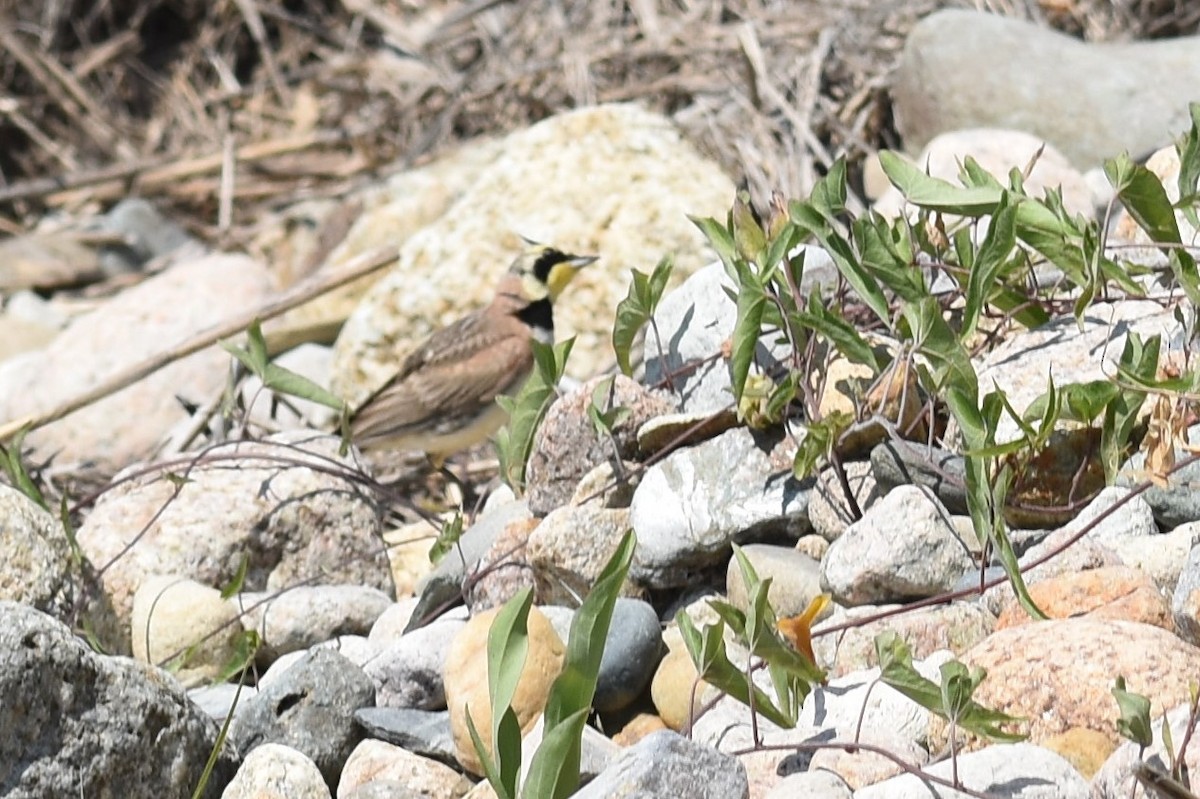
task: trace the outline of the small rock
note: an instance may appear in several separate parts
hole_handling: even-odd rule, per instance
[[[652,679],[651,692],[653,704],[664,724],[670,729],[678,731],[684,729],[699,713],[702,707],[701,697],[706,683],[697,683],[698,673],[688,652],[681,647],[669,651],[659,664]]]
[[[1122,562],[1147,574],[1165,595],[1169,595],[1174,590],[1190,551],[1200,540],[1200,522],[1191,522],[1179,526],[1167,533],[1151,536],[1115,540],[1110,547]]]
[[[416,597],[404,597],[391,605],[377,618],[367,636],[373,646],[381,648],[398,640],[403,634],[410,621],[417,602]]]
[[[330,790],[316,765],[301,752],[281,744],[264,744],[250,752],[221,796],[225,799],[330,799]]]
[[[964,128],[1001,127],[1027,131],[1059,148],[1078,168],[1089,168],[1122,151],[1139,154],[1151,151],[1187,129],[1187,103],[1195,97],[1185,88],[1200,83],[1200,43],[1195,36],[1144,42],[1085,43],[1036,23],[980,12],[945,10],[927,16],[910,31],[891,89],[897,123],[908,149],[914,151],[940,132]],[[1169,73],[1177,78],[1165,87],[1159,78]]]
[[[439,616],[447,609],[461,602],[465,574],[473,571],[481,558],[489,551],[496,539],[511,522],[531,517],[525,501],[514,501],[486,508],[473,524],[465,530],[459,540],[457,551],[450,556],[442,558],[421,586],[417,606],[412,612],[407,630],[418,627]]]
[[[761,580],[772,579],[767,594],[768,600],[777,617],[795,616],[803,612],[814,598],[821,593],[819,562],[793,548],[764,544],[751,544],[742,548],[742,552],[748,560]],[[726,592],[730,603],[745,612],[750,604],[738,559],[730,558],[726,579]]]
[[[818,562],[823,559],[829,548],[829,541],[818,534],[810,534],[801,537],[796,543],[795,548],[796,551],[807,556],[813,560]]]
[[[529,536],[526,554],[536,580],[538,601],[542,604],[574,604],[590,590],[630,527],[630,510],[626,507],[608,507],[602,496],[577,504],[578,497],[569,504],[560,507],[550,513]],[[622,591],[627,594],[637,593],[637,589],[628,579]]]
[[[449,710],[429,711],[407,708],[375,707],[358,709],[354,715],[355,720],[366,732],[368,736],[403,748],[413,753],[451,765],[456,765],[455,750],[450,725]]]
[[[341,635],[366,635],[376,620],[393,602],[389,596],[376,588],[357,585],[295,586],[276,594],[249,592],[239,594],[236,600],[243,610],[242,623],[245,629],[257,631],[263,643],[265,657],[273,659],[281,655],[302,650]]]
[[[579,799],[599,799],[618,796],[642,799],[671,796],[688,797],[695,799],[748,799],[749,787],[745,771],[735,759],[683,738],[674,732],[662,731],[650,735],[625,750],[609,767],[574,795]]]
[[[1041,580],[1028,587],[1033,602],[1051,619],[1075,618],[1116,619],[1154,625],[1170,631],[1174,629],[1169,605],[1151,579],[1140,571],[1124,566],[1110,566],[1079,572],[1066,573]],[[1014,599],[1008,602],[996,623],[996,629],[1003,629],[1033,621]]]
[[[48,512],[14,488],[0,484],[0,550],[6,554],[0,566],[0,600],[8,600],[28,605],[64,621],[70,619],[83,576],[74,564],[70,545],[61,523]]]
[[[487,640],[492,623],[500,609],[493,609],[475,616],[454,636],[443,677],[447,702],[451,715],[451,726],[460,764],[471,773],[482,774],[482,767],[478,760],[466,722],[468,708],[485,747],[490,751],[493,745],[491,736],[492,722],[488,683]],[[528,638],[528,654],[512,699],[512,706],[523,734],[529,730],[544,708],[550,686],[560,671],[565,654],[565,646],[541,612],[535,607],[530,609],[527,626]]]
[[[1091,779],[1104,764],[1114,750],[1113,742],[1104,734],[1087,728],[1075,727],[1057,735],[1051,736],[1042,742],[1041,746],[1058,754],[1065,759],[1086,779]]]
[[[140,661],[172,669],[177,679],[188,687],[215,680],[236,656],[243,631],[239,621],[237,608],[215,589],[181,577],[156,575],[145,580],[134,597],[131,622],[133,655]]]
[[[835,470],[828,467],[821,472],[814,487],[809,508],[809,517],[815,532],[831,542],[837,539],[856,518],[846,500],[845,492]],[[886,492],[878,488],[870,465],[863,462],[850,462],[843,465],[844,471],[860,511],[864,512],[882,498]]]
[[[587,783],[607,768],[621,754],[622,748],[594,727],[584,725],[580,739],[580,760],[579,767],[581,783]],[[539,716],[531,730],[525,735],[522,744],[522,756],[521,773],[523,778],[529,775],[535,754],[544,740],[544,716]]]
[[[530,559],[528,543],[532,534],[541,525],[536,517],[514,519],[496,536],[488,550],[480,558],[466,584],[466,600],[471,611],[475,613],[501,606],[525,588],[536,588],[537,583]]]
[[[1171,608],[1175,624],[1182,638],[1192,644],[1200,644],[1200,546],[1195,546],[1190,552],[1172,596]]]
[[[404,785],[402,796],[421,797],[425,799],[460,799],[471,787],[471,782],[447,765],[407,751],[401,747],[377,740],[363,740],[354,750],[346,761],[338,787],[339,797],[374,781],[393,781]]]
[[[1069,548],[1059,551],[1038,566],[1030,567],[1031,563],[1040,560],[1061,547],[1072,534],[1058,530],[1048,536],[1044,541],[1031,547],[1019,560],[1026,585],[1030,586],[1059,575],[1079,573],[1090,569],[1123,565],[1115,553],[1107,547],[1091,540],[1086,536],[1072,544]],[[992,613],[999,615],[1015,598],[1010,583],[1006,581],[984,592],[983,600],[985,605]],[[976,576],[968,575],[973,585],[979,585]]]
[[[222,683],[190,689],[188,693],[188,698],[209,716],[219,723],[223,723],[228,716],[257,693],[259,688],[249,685],[238,686],[232,683]]]
[[[422,520],[383,532],[383,540],[387,548],[397,598],[415,597],[421,584],[427,580],[436,566],[430,561],[429,554],[434,540],[441,530],[426,521]]]
[[[141,269],[148,261],[168,255],[190,245],[199,249],[200,243],[181,227],[159,212],[155,206],[143,198],[131,197],[120,201],[98,220],[95,226],[98,230],[121,237],[123,243],[119,246],[105,246],[100,253],[100,260],[106,271],[110,274]]]
[[[641,695],[653,676],[663,653],[663,645],[658,617],[653,607],[644,601],[621,597],[616,602],[601,661],[593,704],[596,710],[603,713],[621,710],[633,703]]]
[[[319,649],[331,651],[343,656],[357,667],[362,668],[378,654],[376,648],[363,636],[340,636],[317,644],[308,649],[288,653],[275,660],[259,678],[257,686],[261,689],[274,683],[291,668],[305,659],[310,653]]]
[[[962,515],[968,512],[965,488],[965,462],[963,456],[944,450],[904,441],[886,441],[874,448],[871,454],[872,472],[883,493],[899,485],[913,484],[930,488],[946,508],[953,514]]]
[[[1169,484],[1165,487],[1153,485],[1139,496],[1152,508],[1156,520],[1166,531],[1188,523],[1200,521],[1200,493],[1193,489],[1200,480],[1200,462],[1193,462],[1172,473],[1169,478]],[[1117,479],[1118,486],[1135,486],[1145,480],[1145,454],[1139,451],[1122,467]],[[1187,434],[1188,447],[1200,446],[1200,424],[1189,427]],[[1186,449],[1177,446],[1174,451],[1175,461],[1181,463],[1191,455]]]
[[[765,795],[762,799],[796,799],[796,797],[805,797],[809,799],[852,799],[853,791],[842,778],[828,771],[807,771],[789,775],[779,782]]]
[[[726,560],[729,544],[781,535],[794,540],[808,529],[808,483],[797,482],[791,475],[791,459],[786,442],[757,437],[745,428],[735,428],[697,446],[675,452],[648,469],[634,493],[629,520],[638,536],[638,548],[630,574],[637,582],[652,588],[666,588],[690,584],[696,572]]]
[[[892,759],[864,749],[853,751],[833,747],[820,749],[812,754],[809,770],[829,772],[837,775],[855,790],[884,781],[902,772],[901,767]],[[885,750],[900,758],[905,762],[924,768],[930,757],[919,743],[887,731],[876,730],[858,737],[859,742]],[[837,736],[841,740],[855,741],[853,730]]]
[[[408,632],[383,648],[365,665],[364,670],[376,687],[376,705],[380,707],[437,710],[446,708],[446,695],[442,679],[452,642],[468,623],[456,614],[446,614],[428,625]]]
[[[712,413],[673,413],[660,415],[645,422],[637,431],[638,448],[643,456],[652,456],[669,447],[673,449],[694,445],[714,437],[738,425],[736,413],[731,409],[725,412],[720,411]]]
[[[1022,799],[1088,799],[1090,792],[1088,783],[1065,759],[1045,748],[1026,743],[993,745],[983,750],[957,755],[957,773],[960,784],[975,791],[1006,796],[1018,796]],[[930,794],[929,784],[916,775],[905,774],[859,790],[854,795],[855,799],[926,799]],[[928,773],[946,780],[952,779],[954,765],[947,759],[923,769]],[[937,794],[948,799],[967,796],[960,792],[938,786]],[[1013,785],[1020,785],[1019,793],[1013,792]]]
[[[840,603],[855,605],[929,596],[946,591],[973,565],[969,549],[949,522],[946,510],[924,490],[913,486],[901,486],[893,489],[831,545],[821,569],[822,584]]]
[[[660,716],[650,713],[638,713],[623,726],[613,737],[613,742],[622,747],[631,746],[650,734],[668,728]]]
[[[577,389],[559,398],[551,405],[536,432],[527,468],[527,500],[532,513],[539,518],[568,502],[582,478],[597,466],[617,458],[623,461],[634,460],[638,453],[637,431],[646,421],[674,410],[674,404],[665,393],[650,391],[624,375],[593,377]],[[606,381],[611,381],[600,409],[625,408],[629,413],[612,427],[612,436],[598,434],[589,415],[594,393]]]
[[[1114,486],[1103,489],[1080,513],[1076,518],[1062,528],[1064,536],[1075,534],[1121,501],[1122,504],[1093,526],[1087,534],[1092,540],[1112,548],[1120,541],[1158,535],[1158,530],[1151,507],[1139,495],[1127,500],[1131,491],[1127,488]]]
[[[353,719],[354,711],[374,704],[374,687],[362,670],[342,656],[332,651],[316,649],[289,670],[277,681],[262,689],[236,714],[230,731],[240,750],[247,752],[264,743],[282,743],[303,753],[315,763],[331,790],[336,787],[344,763],[364,735]]]

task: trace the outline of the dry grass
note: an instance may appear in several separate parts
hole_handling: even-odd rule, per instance
[[[695,143],[762,197],[775,187],[792,196],[804,193],[833,157],[845,154],[854,166],[864,153],[895,143],[886,88],[905,35],[918,18],[942,6],[974,7],[1040,21],[1092,40],[1193,34],[1200,25],[1200,7],[1192,0],[584,0],[315,0],[48,0],[44,4],[2,0],[0,15],[0,225],[13,232],[31,227],[51,208],[84,215],[132,193],[154,197],[205,238],[234,242],[271,208],[310,196],[336,196],[382,173],[425,160],[465,139],[512,130],[567,108],[599,102],[637,100],[672,116]]]

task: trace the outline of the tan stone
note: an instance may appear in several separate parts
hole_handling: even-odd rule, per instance
[[[623,747],[627,747],[636,743],[646,736],[654,732],[669,728],[660,716],[649,713],[638,713],[612,738],[614,742]]]
[[[216,677],[234,658],[243,629],[235,605],[222,598],[218,590],[178,576],[154,576],[145,580],[134,595],[131,624],[132,650],[135,658],[144,662],[167,667],[186,686],[194,686]]]
[[[338,797],[347,796],[357,787],[374,782],[394,782],[404,786],[406,795],[419,796],[429,799],[460,799],[472,788],[471,782],[452,768],[436,761],[410,752],[400,747],[378,740],[369,739],[363,741],[356,747],[344,765],[338,784]]]
[[[459,762],[467,770],[478,775],[482,775],[482,768],[475,751],[467,724],[468,707],[473,722],[485,746],[492,752],[492,724],[488,675],[487,648],[489,631],[499,609],[493,609],[474,616],[456,636],[448,655],[443,676],[452,732]],[[558,675],[565,656],[565,646],[544,614],[536,608],[531,608],[528,617],[528,654],[512,699],[512,707],[523,734],[529,731],[543,710],[551,684]]]
[[[1052,736],[1043,741],[1041,745],[1059,754],[1070,763],[1087,779],[1091,779],[1116,748],[1109,736],[1095,730],[1079,727],[1073,727],[1060,734]]]
[[[1081,572],[1066,573],[1029,585],[1029,593],[1035,604],[1050,617],[1056,619],[1082,617],[1100,619],[1118,619],[1155,625],[1167,630],[1174,630],[1170,606],[1148,574],[1126,566],[1108,566]],[[1031,618],[1013,598],[1000,615],[996,627],[1002,629],[1031,622]]]
[[[668,728],[678,731],[684,728],[699,712],[702,706],[701,698],[708,685],[702,681],[697,684],[698,673],[686,649],[681,646],[669,651],[659,665],[651,682],[651,697],[661,719]]]

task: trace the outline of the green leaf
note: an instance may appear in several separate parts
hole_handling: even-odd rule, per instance
[[[852,362],[869,366],[874,371],[880,370],[878,360],[872,348],[860,334],[856,326],[825,306],[816,291],[809,295],[806,309],[793,314],[794,319],[801,325],[828,339],[842,355]]]
[[[504,605],[493,619],[488,635],[487,656],[489,694],[492,722],[492,741],[494,752],[488,752],[477,732],[472,729],[472,738],[480,761],[484,764],[493,788],[502,796],[516,796],[521,756],[521,730],[511,706],[513,696],[526,660],[529,645],[527,626],[528,615],[532,602],[532,590],[526,586]],[[494,753],[493,767],[488,768],[487,762]]]
[[[16,489],[37,505],[45,510],[49,511],[48,505],[42,493],[26,469],[21,455],[24,438],[29,433],[29,428],[23,428],[12,436],[7,446],[0,444],[0,468],[8,477]]]
[[[226,586],[222,588],[220,595],[223,600],[229,599],[242,591],[248,571],[250,559],[248,554],[243,553],[240,560],[239,565],[233,577]]]
[[[714,219],[688,216],[688,218],[701,230],[726,268],[731,269],[737,257],[737,250],[733,236],[728,228]]]
[[[260,321],[254,320],[247,330],[247,346],[244,348],[230,342],[225,341],[221,342],[221,346],[232,355],[249,371],[264,380],[268,359],[267,347],[261,329]]]
[[[546,725],[542,741],[531,761],[528,775],[520,795],[529,799],[566,799],[578,790],[580,779],[580,767],[583,730],[588,717],[588,708],[582,708],[551,727]]]
[[[491,756],[474,722],[469,706],[465,706],[465,716],[468,730],[474,750],[479,760],[486,779],[499,799],[513,799],[515,792],[509,788],[500,772],[497,760]],[[515,719],[515,714],[510,708],[505,711]],[[518,725],[517,736],[520,740],[520,731]]]
[[[1191,123],[1190,128],[1176,144],[1179,155],[1180,165],[1177,186],[1180,199],[1177,206],[1193,226],[1200,228],[1200,219],[1197,215],[1195,206],[1200,198],[1200,103],[1190,103],[1189,108]]]
[[[744,283],[739,286],[737,298],[737,313],[733,337],[730,363],[733,395],[736,402],[741,400],[758,343],[766,301],[765,295],[761,287],[752,283]]]
[[[989,222],[988,232],[978,252],[977,257],[968,277],[962,326],[964,338],[974,333],[979,319],[986,304],[999,287],[997,285],[999,276],[1013,256],[1016,245],[1016,209],[1008,203],[1008,198],[1006,193],[1000,208]]]
[[[273,391],[317,403],[340,412],[345,406],[344,400],[306,377],[274,363],[269,363],[265,366],[262,376],[263,385]]]
[[[748,192],[739,192],[733,205],[732,214],[734,241],[738,252],[743,260],[757,264],[761,267],[765,266],[766,235],[755,218],[748,200]]]
[[[262,641],[258,633],[253,630],[245,630],[237,637],[233,651],[214,678],[214,684],[222,684],[230,681],[235,677],[247,671],[254,662],[262,645]]]
[[[1150,718],[1151,702],[1147,697],[1127,690],[1123,676],[1118,676],[1111,691],[1118,705],[1120,716],[1116,723],[1119,734],[1143,748],[1150,746],[1153,742],[1153,732]]]
[[[532,375],[514,397],[500,397],[496,400],[509,414],[509,422],[496,436],[497,449],[500,462],[500,475],[516,493],[523,492],[526,465],[532,451],[534,436],[543,417],[556,395],[556,387],[562,376],[575,339],[573,337],[549,346],[536,341],[531,341],[535,359],[535,368]]]
[[[437,564],[457,545],[464,531],[463,518],[461,513],[456,512],[452,517],[443,521],[440,531],[429,551],[428,556],[431,563]]]
[[[632,270],[632,281],[626,297],[618,303],[612,335],[612,343],[620,369],[628,376],[632,374],[630,351],[638,333],[652,317],[663,294],[673,268],[672,258],[667,256],[661,259],[651,274],[647,276],[636,269]]]
[[[964,216],[978,216],[993,212],[1000,202],[1003,190],[991,187],[959,187],[937,178],[933,178],[895,153],[885,150],[879,152],[880,164],[891,183],[903,194],[907,201],[917,206],[945,213],[952,213]]]

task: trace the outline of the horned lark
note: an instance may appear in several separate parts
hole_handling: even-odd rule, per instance
[[[507,422],[507,415],[495,401],[496,396],[517,393],[535,365],[530,340],[553,343],[552,304],[580,268],[596,260],[593,256],[574,256],[548,246],[532,244],[514,262],[500,282],[494,300],[487,306],[435,331],[406,357],[398,373],[359,407],[350,422],[352,440],[363,450],[389,449],[425,452],[439,467],[446,456],[484,440]]]

